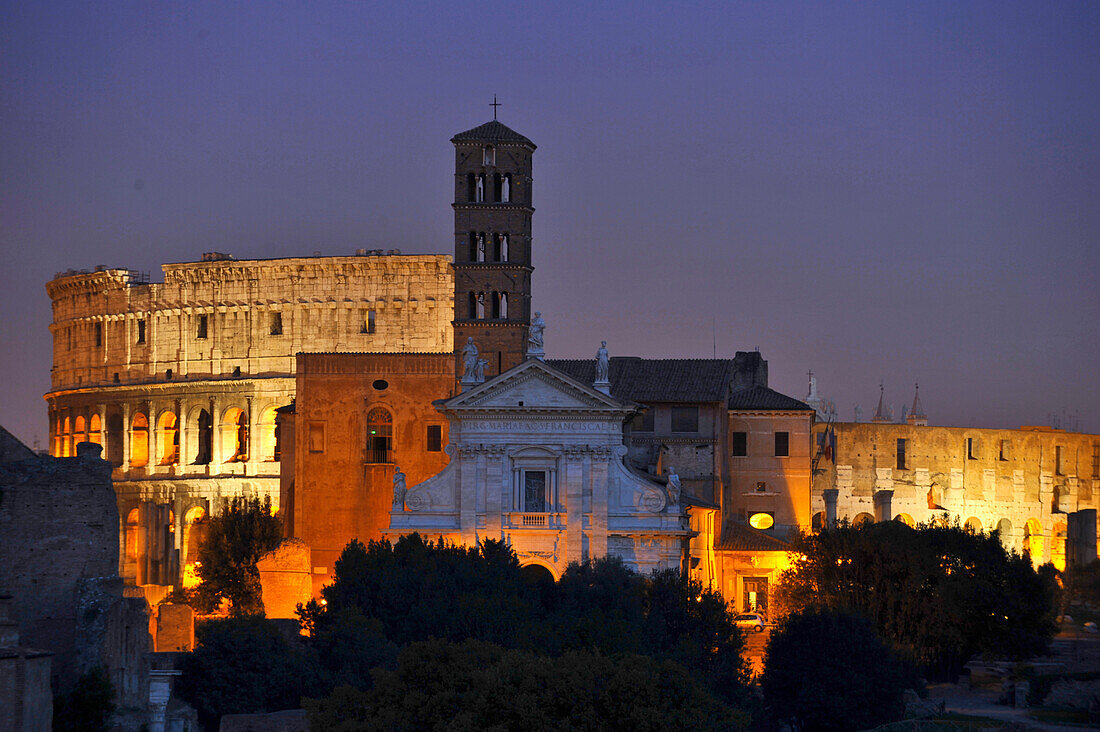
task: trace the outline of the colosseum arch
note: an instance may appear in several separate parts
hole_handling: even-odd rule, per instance
[[[910,527],[915,527],[915,523],[914,519],[910,514],[906,513],[899,513],[893,519]]]
[[[1002,545],[1007,549],[1011,549],[1013,545],[1013,540],[1012,533],[1013,529],[1011,521],[1006,518],[1002,518],[997,522],[996,527]]]
[[[179,454],[180,448],[178,422],[176,414],[172,411],[166,410],[158,417],[157,429],[158,465],[174,465],[179,463]]]
[[[258,447],[259,459],[269,462],[277,460],[276,408],[272,405],[262,409],[258,427],[259,431],[259,442]]]
[[[245,411],[237,407],[230,407],[224,411],[220,426],[221,430],[221,449],[223,457],[223,462],[246,462],[249,458],[249,433],[248,416]]]
[[[147,465],[149,457],[148,422],[146,415],[140,411],[135,413],[131,421],[130,450],[130,467],[143,467]]]
[[[983,529],[982,522],[977,517],[971,516],[965,522],[964,527],[966,530],[976,534],[982,533]]]
[[[180,550],[180,556],[182,568],[182,583],[185,588],[191,588],[199,583],[197,568],[198,546],[201,542],[203,527],[194,525],[206,516],[206,509],[199,505],[193,505],[185,511],[183,518],[183,532]]]
[[[78,444],[87,440],[86,425],[85,417],[78,415],[74,420],[73,443],[73,454],[75,454],[75,446]]]
[[[107,460],[116,466],[121,466],[123,462],[124,450],[124,424],[122,416],[118,413],[114,413],[109,416],[107,420]]]
[[[125,524],[124,553],[126,563],[133,563],[137,561],[138,557],[139,510],[137,507],[128,512]]]
[[[1039,520],[1031,517],[1025,524],[1023,546],[1024,550],[1030,557],[1033,565],[1037,566],[1042,563],[1044,543],[1042,526]]]
[[[63,421],[60,456],[63,457],[68,457],[72,455],[72,422],[70,417],[66,416]]]
[[[872,514],[864,512],[857,515],[852,519],[851,524],[853,526],[858,526],[869,523],[874,523],[874,518]]]
[[[100,415],[94,412],[89,419],[89,426],[87,440],[99,445],[103,446],[102,424]]]

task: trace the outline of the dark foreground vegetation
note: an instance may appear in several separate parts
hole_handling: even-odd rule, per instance
[[[557,583],[533,579],[521,570],[513,552],[499,542],[487,541],[478,549],[434,544],[412,535],[396,542],[349,543],[335,567],[336,580],[301,612],[309,639],[285,638],[271,622],[255,616],[209,622],[201,629],[198,648],[185,658],[178,690],[210,725],[222,714],[294,708],[304,698],[316,728],[330,730],[388,730],[525,728],[615,730],[746,729],[750,701],[742,638],[722,597],[670,571],[642,577],[612,558],[571,566]]]
[[[759,686],[751,686],[742,654],[745,641],[722,597],[671,571],[641,577],[612,557],[570,566],[558,583],[520,568],[515,554],[501,542],[487,541],[477,549],[428,542],[415,534],[391,543],[349,544],[336,564],[334,582],[299,612],[307,639],[258,615],[247,615],[248,596],[232,600],[242,614],[201,626],[196,650],[185,657],[178,689],[210,726],[223,714],[306,707],[316,730],[524,729],[575,730],[707,730],[778,729],[784,723],[805,730],[859,730],[901,719],[904,689],[923,689],[922,678],[953,678],[973,654],[1023,658],[1044,651],[1054,629],[1055,585],[1052,567],[1035,572],[1027,558],[1005,551],[996,535],[972,534],[956,526],[909,527],[889,522],[831,529],[796,540],[794,566],[783,576],[777,595],[788,612],[773,629]],[[1075,587],[1087,592],[1092,576],[1074,575]],[[222,543],[225,556],[247,555]]]

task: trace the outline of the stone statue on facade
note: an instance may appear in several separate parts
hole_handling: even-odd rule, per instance
[[[667,486],[671,505],[679,502],[680,497],[682,490],[681,480],[673,466],[668,467],[669,472],[667,480]]]
[[[536,312],[529,326],[528,345],[527,356],[542,360],[544,355],[544,332],[546,325],[542,317],[540,312]]]
[[[406,477],[399,467],[395,466],[395,470],[393,478],[393,506],[395,510],[404,510],[405,497],[407,492]]]
[[[604,384],[609,383],[609,364],[610,360],[606,341],[601,341],[601,346],[598,350],[596,356],[596,377],[595,382],[598,384]]]
[[[476,381],[476,375],[479,359],[479,353],[472,337],[468,337],[467,342],[462,351],[463,357],[464,371],[462,381],[472,383]]]

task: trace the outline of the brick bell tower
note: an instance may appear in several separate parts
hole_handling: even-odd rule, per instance
[[[461,352],[469,337],[473,337],[481,358],[486,360],[485,377],[492,377],[522,362],[526,354],[530,309],[532,262],[531,254],[532,184],[532,155],[536,147],[534,143],[497,121],[494,113],[494,120],[454,136],[451,141],[456,149],[455,182],[455,256],[454,343],[456,351],[456,377],[461,378],[463,371]]]

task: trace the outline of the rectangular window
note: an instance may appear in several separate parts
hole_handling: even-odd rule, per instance
[[[137,335],[136,344],[144,344],[146,341],[146,320],[137,320]]]
[[[675,433],[691,433],[698,432],[699,418],[698,407],[692,406],[673,406],[671,410],[671,431]]]
[[[1092,447],[1092,479],[1100,479],[1100,445],[1094,445]]]
[[[547,473],[543,471],[525,471],[523,472],[524,488],[524,512],[548,512],[547,493]]]
[[[976,460],[978,452],[978,442],[977,438],[966,438],[967,459]]]
[[[208,315],[199,315],[196,338],[199,339],[208,339]]]
[[[275,336],[282,335],[283,331],[281,312],[271,312],[270,327],[270,335]]]
[[[94,328],[95,346],[98,347],[102,346],[102,323],[95,323]]]
[[[442,452],[442,429],[441,425],[428,425],[427,430],[426,449],[430,452]]]
[[[325,435],[323,423],[310,423],[308,436],[310,440],[308,444],[310,453],[323,453],[325,446]]]
[[[896,465],[897,469],[902,470],[907,469],[906,460],[906,444],[907,440],[902,438],[897,438],[897,448],[896,453],[897,461]]]
[[[780,432],[778,430],[775,434],[775,456],[789,456],[789,432],[784,431]]]
[[[1064,447],[1060,446],[1055,446],[1055,471],[1057,475],[1065,475],[1064,454]]]
[[[374,334],[376,331],[376,310],[364,310],[362,313],[362,320],[360,332],[362,334]]]
[[[747,432],[741,431],[732,432],[732,456],[747,456]]]
[[[651,407],[646,409],[643,413],[634,416],[632,423],[632,432],[654,432],[654,419],[655,409]]]
[[[1010,451],[1010,441],[1006,439],[1001,439],[999,445],[999,460],[1006,461],[1009,459]]]
[[[760,493],[767,493],[767,483],[762,481],[755,483],[754,488],[755,492]]]

